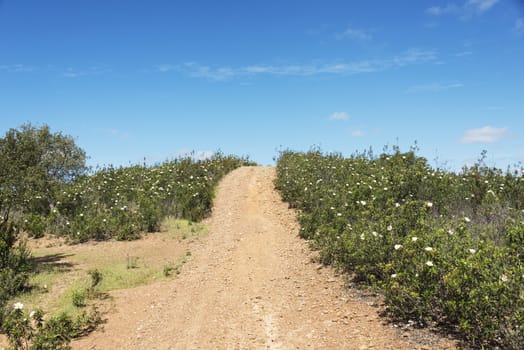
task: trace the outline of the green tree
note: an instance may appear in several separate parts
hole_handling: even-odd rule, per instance
[[[0,188],[0,224],[6,224],[13,213],[35,213],[47,215],[53,203],[53,198],[60,187],[86,171],[85,161],[86,159],[85,152],[75,144],[74,139],[61,133],[52,133],[47,125],[39,128],[35,127],[30,124],[25,124],[17,129],[10,129],[0,141]]]
[[[26,124],[16,129],[10,129],[0,141],[0,325],[3,313],[1,310],[8,298],[18,292],[26,284],[30,253],[23,242],[18,242],[19,226],[17,220],[25,214],[37,215],[42,218],[48,214],[54,203],[55,194],[61,187],[86,171],[85,160],[85,152],[75,144],[74,139],[59,133],[52,133],[47,125],[39,128]],[[41,220],[32,220],[41,224]]]

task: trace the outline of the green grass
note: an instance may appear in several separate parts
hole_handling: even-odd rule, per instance
[[[207,228],[204,224],[200,223],[196,223],[186,220],[180,219],[176,219],[172,217],[167,217],[163,222],[161,226],[161,231],[167,231],[167,237],[174,239],[189,239],[202,236],[207,234]]]
[[[17,296],[16,301],[22,302],[27,308],[31,309],[37,306],[44,309],[50,315],[57,315],[64,312],[74,317],[84,311],[85,307],[74,306],[73,299],[76,294],[77,302],[81,301],[79,297],[89,288],[92,280],[88,272],[96,268],[102,275],[101,281],[95,290],[100,296],[114,290],[131,288],[173,278],[180,273],[181,268],[187,261],[192,252],[184,250],[158,256],[155,246],[148,246],[145,242],[137,256],[124,251],[136,251],[132,248],[141,245],[141,240],[131,242],[111,242],[107,244],[118,244],[120,249],[113,254],[104,249],[104,242],[94,246],[58,246],[34,249],[32,253],[35,258],[35,270],[31,275],[29,281],[31,288],[27,291]],[[162,223],[161,232],[150,234],[160,236],[163,243],[170,244],[203,236],[208,232],[205,225],[201,223],[193,223],[186,220],[167,218]],[[97,302],[91,298],[86,297],[86,305]]]

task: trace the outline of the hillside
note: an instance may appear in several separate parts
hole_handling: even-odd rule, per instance
[[[397,349],[452,348],[453,342],[413,330],[402,330],[380,318],[381,300],[357,290],[346,289],[344,280],[330,269],[318,264],[306,241],[299,239],[295,215],[274,189],[275,168],[267,167],[243,167],[232,172],[219,185],[212,216],[207,222],[210,234],[194,243],[191,248],[192,256],[176,279],[110,293],[114,298],[114,310],[107,315],[107,321],[98,331],[73,343],[75,349],[263,349]]]

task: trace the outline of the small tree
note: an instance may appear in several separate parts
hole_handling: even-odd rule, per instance
[[[55,193],[65,184],[86,171],[85,160],[85,152],[75,144],[73,138],[57,133],[51,133],[48,125],[38,128],[27,123],[16,129],[10,129],[0,141],[0,325],[2,317],[1,310],[7,299],[19,291],[27,281],[27,273],[29,269],[29,252],[23,243],[17,242],[19,228],[16,221],[17,217],[26,214],[46,216],[54,202]]]
[[[86,171],[85,161],[86,159],[85,152],[75,144],[74,139],[61,133],[51,133],[50,128],[46,125],[40,128],[36,128],[30,124],[25,124],[17,129],[10,129],[0,141],[0,197],[0,223],[5,224],[13,213],[35,213],[47,215],[53,203],[53,198],[60,187]]]

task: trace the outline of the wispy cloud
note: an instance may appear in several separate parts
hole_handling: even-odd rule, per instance
[[[522,34],[524,34],[524,18],[517,18],[514,24],[514,29],[517,33]]]
[[[130,135],[128,131],[125,131],[113,128],[102,128],[97,130],[103,133],[111,136],[114,138],[116,138],[122,140],[128,139]]]
[[[459,17],[462,19],[467,19],[471,17],[476,14],[481,14],[491,9],[499,0],[467,0],[459,4],[455,3],[450,3],[444,6],[433,6],[426,9],[426,13],[434,16],[449,15],[454,15]]]
[[[456,14],[460,12],[461,11],[461,7],[455,4],[448,4],[445,6],[433,6],[426,9],[426,13],[430,14],[431,15],[438,16],[446,14]]]
[[[509,135],[509,130],[505,127],[501,128],[497,128],[489,126],[486,126],[481,128],[468,130],[466,131],[461,139],[461,143],[493,143],[498,141],[505,136]]]
[[[62,72],[62,76],[68,78],[76,78],[84,76],[96,75],[100,75],[105,73],[110,72],[110,69],[103,67],[97,66],[93,66],[86,69],[79,69],[77,68],[69,67]]]
[[[329,116],[329,120],[348,120],[350,117],[348,113],[346,112],[334,112]]]
[[[488,10],[495,5],[498,1],[499,0],[468,0],[465,5],[473,8],[481,12],[487,11]]]
[[[5,65],[0,65],[0,71],[10,72],[11,73],[15,73],[32,72],[36,70],[36,68],[35,67],[22,64],[13,64],[7,65],[3,64]]]
[[[167,64],[157,65],[155,70],[160,73],[173,72],[183,73],[196,78],[203,78],[215,81],[220,81],[229,80],[234,78],[260,76],[262,75],[271,76],[303,76],[326,75],[351,75],[378,72],[412,65],[437,62],[438,55],[435,50],[429,50],[413,48],[393,57],[381,59],[373,59],[358,61],[352,61],[332,63],[314,63],[306,64],[274,65],[264,64],[235,67],[225,66],[214,66],[202,65],[195,62],[184,63],[176,65]]]
[[[458,52],[452,55],[455,57],[462,57],[471,55],[474,53],[471,51],[460,51],[462,52]]]
[[[411,86],[404,92],[409,93],[424,93],[428,92],[433,93],[451,89],[459,88],[463,87],[463,84],[459,82],[448,83],[444,83],[434,82],[434,83]]]
[[[364,137],[366,134],[364,130],[360,128],[359,128],[352,130],[351,135],[354,137]]]
[[[359,41],[368,41],[372,39],[373,37],[370,31],[367,30],[348,27],[345,31],[341,33],[337,33],[336,36],[339,39],[345,39],[345,38],[354,40]]]

